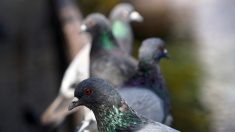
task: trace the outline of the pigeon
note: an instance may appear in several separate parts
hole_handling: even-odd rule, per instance
[[[157,132],[178,132],[174,129],[160,123],[153,121],[142,116],[137,114],[132,108],[128,106],[124,99],[122,99],[118,92],[111,84],[104,80],[99,78],[91,77],[93,78],[86,79],[77,85],[74,94],[75,97],[72,102],[67,109],[71,110],[79,106],[85,106],[93,111],[97,122],[98,131],[101,132]]]
[[[84,21],[83,25],[81,26],[81,30],[90,34],[92,39],[91,43],[90,56],[90,76],[93,77],[98,77],[107,81],[116,87],[120,87],[127,79],[133,75],[136,69],[137,65],[137,61],[133,58],[127,53],[120,48],[114,36],[113,35],[111,28],[111,24],[109,20],[103,15],[99,13],[94,13],[89,15],[88,15]],[[86,114],[85,117],[93,117],[91,118],[87,118],[82,121],[83,122],[78,132],[81,132],[87,130],[87,127],[90,127],[92,122],[96,122],[94,115],[92,116],[87,116],[93,114]]]
[[[126,100],[127,102],[137,113],[155,121],[163,123],[170,126],[171,122],[172,122],[172,118],[170,114],[170,107],[168,93],[165,84],[164,80],[160,72],[159,65],[159,61],[163,58],[168,57],[167,51],[164,46],[164,42],[158,38],[148,38],[142,42],[142,44],[139,50],[139,63],[138,68],[133,76],[120,87],[119,86],[118,91],[122,98]],[[83,130],[90,130],[88,127],[93,126],[87,122],[87,127],[83,127]],[[95,122],[94,118],[91,122]],[[82,129],[79,130],[82,131]]]
[[[133,75],[136,69],[137,65],[137,61],[132,57],[128,54],[123,51],[122,50],[119,46],[111,30],[111,24],[109,20],[103,15],[99,13],[94,13],[90,15],[84,20],[83,26],[82,24],[81,29],[91,35],[92,41],[91,40],[90,62],[90,76],[93,77],[98,77],[110,82],[110,83],[116,87],[121,86],[129,77]]]
[[[134,7],[131,4],[127,3],[121,3],[117,5],[112,9],[112,10],[109,17],[111,21],[112,25],[112,32],[118,43],[121,49],[130,54],[131,54],[132,48],[133,38],[133,34],[132,29],[130,25],[130,22],[134,21],[138,22],[142,22],[143,21],[143,17],[141,16],[139,12],[135,11]]]
[[[124,85],[120,92],[122,96],[129,104],[129,105],[139,113],[142,114],[151,119],[165,124],[170,125],[172,121],[172,118],[170,112],[170,103],[168,93],[168,91],[166,87],[165,82],[160,70],[159,61],[163,58],[168,57],[167,51],[165,48],[164,43],[161,39],[157,38],[149,38],[144,40],[139,50],[139,59],[138,68],[136,72]],[[150,109],[145,109],[147,107]]]
[[[55,100],[53,102],[42,115],[41,120],[43,124],[52,124],[56,126],[62,122],[66,116],[76,111],[72,111],[68,112],[66,107],[68,102],[73,98],[74,88],[73,86],[77,83],[89,77],[90,76],[90,69],[96,68],[99,70],[91,70],[91,71],[95,71],[97,72],[92,72],[92,76],[95,75],[100,76],[105,78],[110,80],[109,76],[107,77],[105,76],[110,75],[111,71],[113,75],[112,77],[111,75],[110,78],[115,81],[111,81],[116,85],[119,86],[125,81],[123,77],[127,77],[133,73],[136,66],[137,66],[137,62],[133,58],[127,57],[120,51],[118,51],[118,46],[116,52],[119,55],[110,56],[111,51],[101,58],[97,59],[98,60],[94,62],[93,60],[96,60],[97,56],[95,55],[97,50],[99,53],[99,49],[91,51],[90,51],[91,47],[91,44],[85,44],[85,45],[80,51],[74,58],[67,69],[62,80],[62,81],[59,93]],[[91,52],[92,55],[94,53],[92,61],[93,62],[90,68],[90,59],[89,57]],[[108,41],[109,35],[107,35],[103,40],[106,44],[109,43],[104,41]],[[86,26],[87,25],[82,25],[80,29],[78,30],[85,30]],[[86,120],[82,119],[84,123],[87,120],[91,120],[90,118],[85,118],[85,119]],[[110,30],[111,32],[111,27],[109,27],[109,22],[107,22],[109,32]],[[106,67],[111,67],[104,70],[102,65],[104,65],[104,69]],[[115,40],[113,40],[114,45],[117,45]],[[105,24],[107,20],[103,20]],[[83,112],[87,112],[86,108]],[[123,61],[120,59],[124,58]],[[83,34],[79,34],[79,36],[81,35]],[[115,69],[119,68],[119,70]],[[99,16],[103,17],[102,15]],[[113,37],[113,35],[110,35],[111,36]],[[119,67],[115,67],[118,66],[119,64]],[[95,42],[95,40],[92,41]],[[92,46],[93,47],[97,45]],[[117,60],[115,61],[112,60]],[[91,119],[93,120],[94,118]]]

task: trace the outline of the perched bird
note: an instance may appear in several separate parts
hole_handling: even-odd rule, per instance
[[[172,118],[170,114],[170,107],[168,93],[162,76],[160,71],[159,62],[161,59],[168,56],[167,51],[165,48],[164,43],[161,39],[157,38],[148,38],[142,42],[142,44],[139,50],[139,61],[138,68],[133,76],[122,86],[117,89],[122,98],[126,100],[130,107],[132,107],[137,113],[142,115],[152,120],[163,123],[167,125],[170,125],[172,121]],[[92,126],[87,120],[86,126],[82,129],[89,130],[91,129],[87,128],[88,127]],[[95,122],[92,119],[91,122]]]
[[[135,132],[133,131],[140,132],[178,132],[174,129],[157,122],[155,122],[139,115],[130,107],[128,105],[121,97],[117,91],[107,82],[101,79],[95,78],[90,78],[83,81],[77,85],[75,91],[74,95],[75,97],[72,103],[70,104],[68,109],[71,110],[78,106],[86,106],[94,112],[97,122],[98,132],[117,132],[124,131]]]
[[[133,75],[137,66],[137,61],[128,54],[123,51],[122,50],[119,46],[111,30],[111,25],[108,19],[101,14],[97,13],[96,13],[89,15],[84,21],[83,25],[81,27],[83,31],[88,32],[91,36],[92,40],[91,44],[90,59],[90,76],[93,77],[98,77],[108,81],[114,85],[115,87],[120,86],[131,76]]]
[[[73,85],[89,77],[90,67],[90,52],[91,44],[86,44],[75,57],[66,70],[66,71],[63,78],[58,96],[56,98],[43,114],[41,119],[43,124],[50,124],[57,125],[61,123],[67,115],[68,115],[74,112],[72,111],[68,112],[67,109],[67,105],[69,101],[73,98],[74,89]],[[116,35],[117,35],[118,32],[120,36],[121,30],[116,26],[120,27],[120,25],[128,26],[127,22],[132,21],[138,21],[142,19],[142,18],[138,13],[134,11],[132,6],[128,4],[120,4],[120,6],[115,7],[110,15],[112,20],[112,24],[115,29],[109,29]],[[132,59],[125,59],[123,60],[128,62],[119,63],[123,65],[120,65],[120,66],[122,70],[120,71],[115,70],[111,73],[118,75],[114,81],[114,84],[119,85],[125,81],[120,77],[118,76],[122,74],[127,76],[129,71],[126,65],[130,65],[130,69],[134,69],[132,64],[137,65],[137,63]],[[123,17],[119,15],[124,12],[126,12],[130,13],[127,17]],[[130,34],[132,34],[129,26],[123,33]],[[112,67],[110,67],[108,72],[104,72],[104,73],[99,75],[105,76],[106,73],[110,73],[112,71]],[[107,65],[105,66],[112,65],[117,65],[119,64],[118,60],[115,64],[109,64],[109,60],[108,63],[103,63]],[[119,47],[121,43],[122,38],[117,36],[113,37],[118,38],[118,42],[120,42]],[[106,43],[105,41],[110,41],[106,38],[110,38],[108,37],[107,37],[102,40]],[[128,43],[132,41],[128,41],[125,45],[131,45],[129,44]],[[122,7],[123,11],[121,11],[119,7]],[[84,112],[88,111],[84,107]],[[85,118],[85,119],[89,120],[91,119],[89,118]],[[102,71],[96,71],[102,73]],[[116,45],[116,39],[115,41],[115,45]],[[79,20],[83,17],[79,16],[81,17]],[[83,28],[84,30],[84,26],[82,26]],[[121,52],[118,54],[122,54]],[[112,59],[113,57],[109,58]],[[122,29],[124,28],[123,26]]]
[[[121,3],[117,5],[112,9],[112,10],[109,17],[112,23],[112,32],[118,43],[121,49],[130,54],[132,50],[133,39],[133,35],[132,28],[130,25],[130,24],[132,21],[141,22],[143,21],[143,17],[137,12],[131,4],[127,3]]]
[[[112,32],[111,28],[111,24],[109,20],[101,14],[97,13],[94,13],[90,15],[84,20],[83,26],[82,24],[81,28],[82,30],[90,34],[92,39],[91,45],[90,58],[90,76],[93,77],[98,77],[107,81],[116,87],[120,87],[127,79],[133,75],[136,69],[137,65],[137,61],[131,57],[128,53],[122,50],[119,46]],[[84,128],[89,127],[91,122],[95,121],[95,118],[87,118],[89,119],[83,121],[83,123],[79,132]],[[85,117],[88,115],[84,115]]]
[[[165,48],[164,43],[161,39],[157,38],[148,38],[142,42],[142,44],[139,50],[139,59],[138,68],[135,74],[125,83],[123,87],[127,87],[121,89],[121,94],[132,108],[136,110],[137,112],[142,114],[153,120],[170,125],[172,120],[170,112],[170,103],[168,93],[163,76],[162,75],[160,69],[159,61],[163,58],[168,56],[167,51]],[[143,94],[138,90],[142,89],[142,93]],[[130,94],[134,94],[131,97]],[[147,106],[150,109],[146,109]]]

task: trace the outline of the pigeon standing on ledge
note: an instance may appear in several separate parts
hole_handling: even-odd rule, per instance
[[[117,5],[112,9],[112,10],[109,17],[112,23],[112,32],[114,36],[117,40],[118,44],[122,50],[129,54],[131,54],[133,42],[133,35],[132,28],[130,24],[132,21],[141,22],[143,21],[143,17],[137,12],[131,4],[126,3],[122,3]]]
[[[159,63],[162,58],[164,58],[168,57],[167,51],[165,48],[164,43],[161,39],[157,38],[148,38],[142,42],[142,44],[139,50],[139,58],[138,69],[136,73],[126,82],[124,86],[128,88],[122,90],[121,94],[132,108],[134,108],[137,112],[142,114],[154,120],[165,124],[170,125],[172,121],[172,118],[170,112],[170,103],[168,93],[163,76],[162,76]],[[153,95],[147,94],[145,96],[144,91],[141,95],[137,95],[138,92],[133,92],[136,90],[132,90],[133,96],[130,96],[129,93],[131,93],[131,88],[134,88],[137,87],[137,89],[142,89],[146,91],[147,92],[151,91]],[[145,102],[140,100],[148,100]],[[145,109],[146,107],[151,108],[149,109]],[[133,99],[134,96],[137,99]]]
[[[107,82],[101,79],[95,78],[90,78],[83,81],[77,85],[75,91],[74,95],[75,97],[73,101],[69,106],[69,111],[79,106],[86,106],[94,112],[97,122],[98,132],[118,132],[122,131],[135,132],[178,132],[174,129],[157,122],[150,120],[139,115],[130,107],[126,103],[121,97],[117,91]]]

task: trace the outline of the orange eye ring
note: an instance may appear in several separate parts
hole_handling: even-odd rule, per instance
[[[89,88],[85,88],[84,90],[83,88],[83,93],[88,96],[89,96],[94,92]]]

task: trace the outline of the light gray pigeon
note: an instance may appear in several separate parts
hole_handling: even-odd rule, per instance
[[[117,41],[117,42],[121,49],[125,51],[126,53],[131,54],[133,42],[133,35],[132,28],[130,24],[132,21],[141,22],[143,21],[143,17],[141,16],[139,12],[137,12],[131,4],[127,3],[121,3],[117,5],[112,9],[112,10],[109,17],[112,23],[112,32]]]

